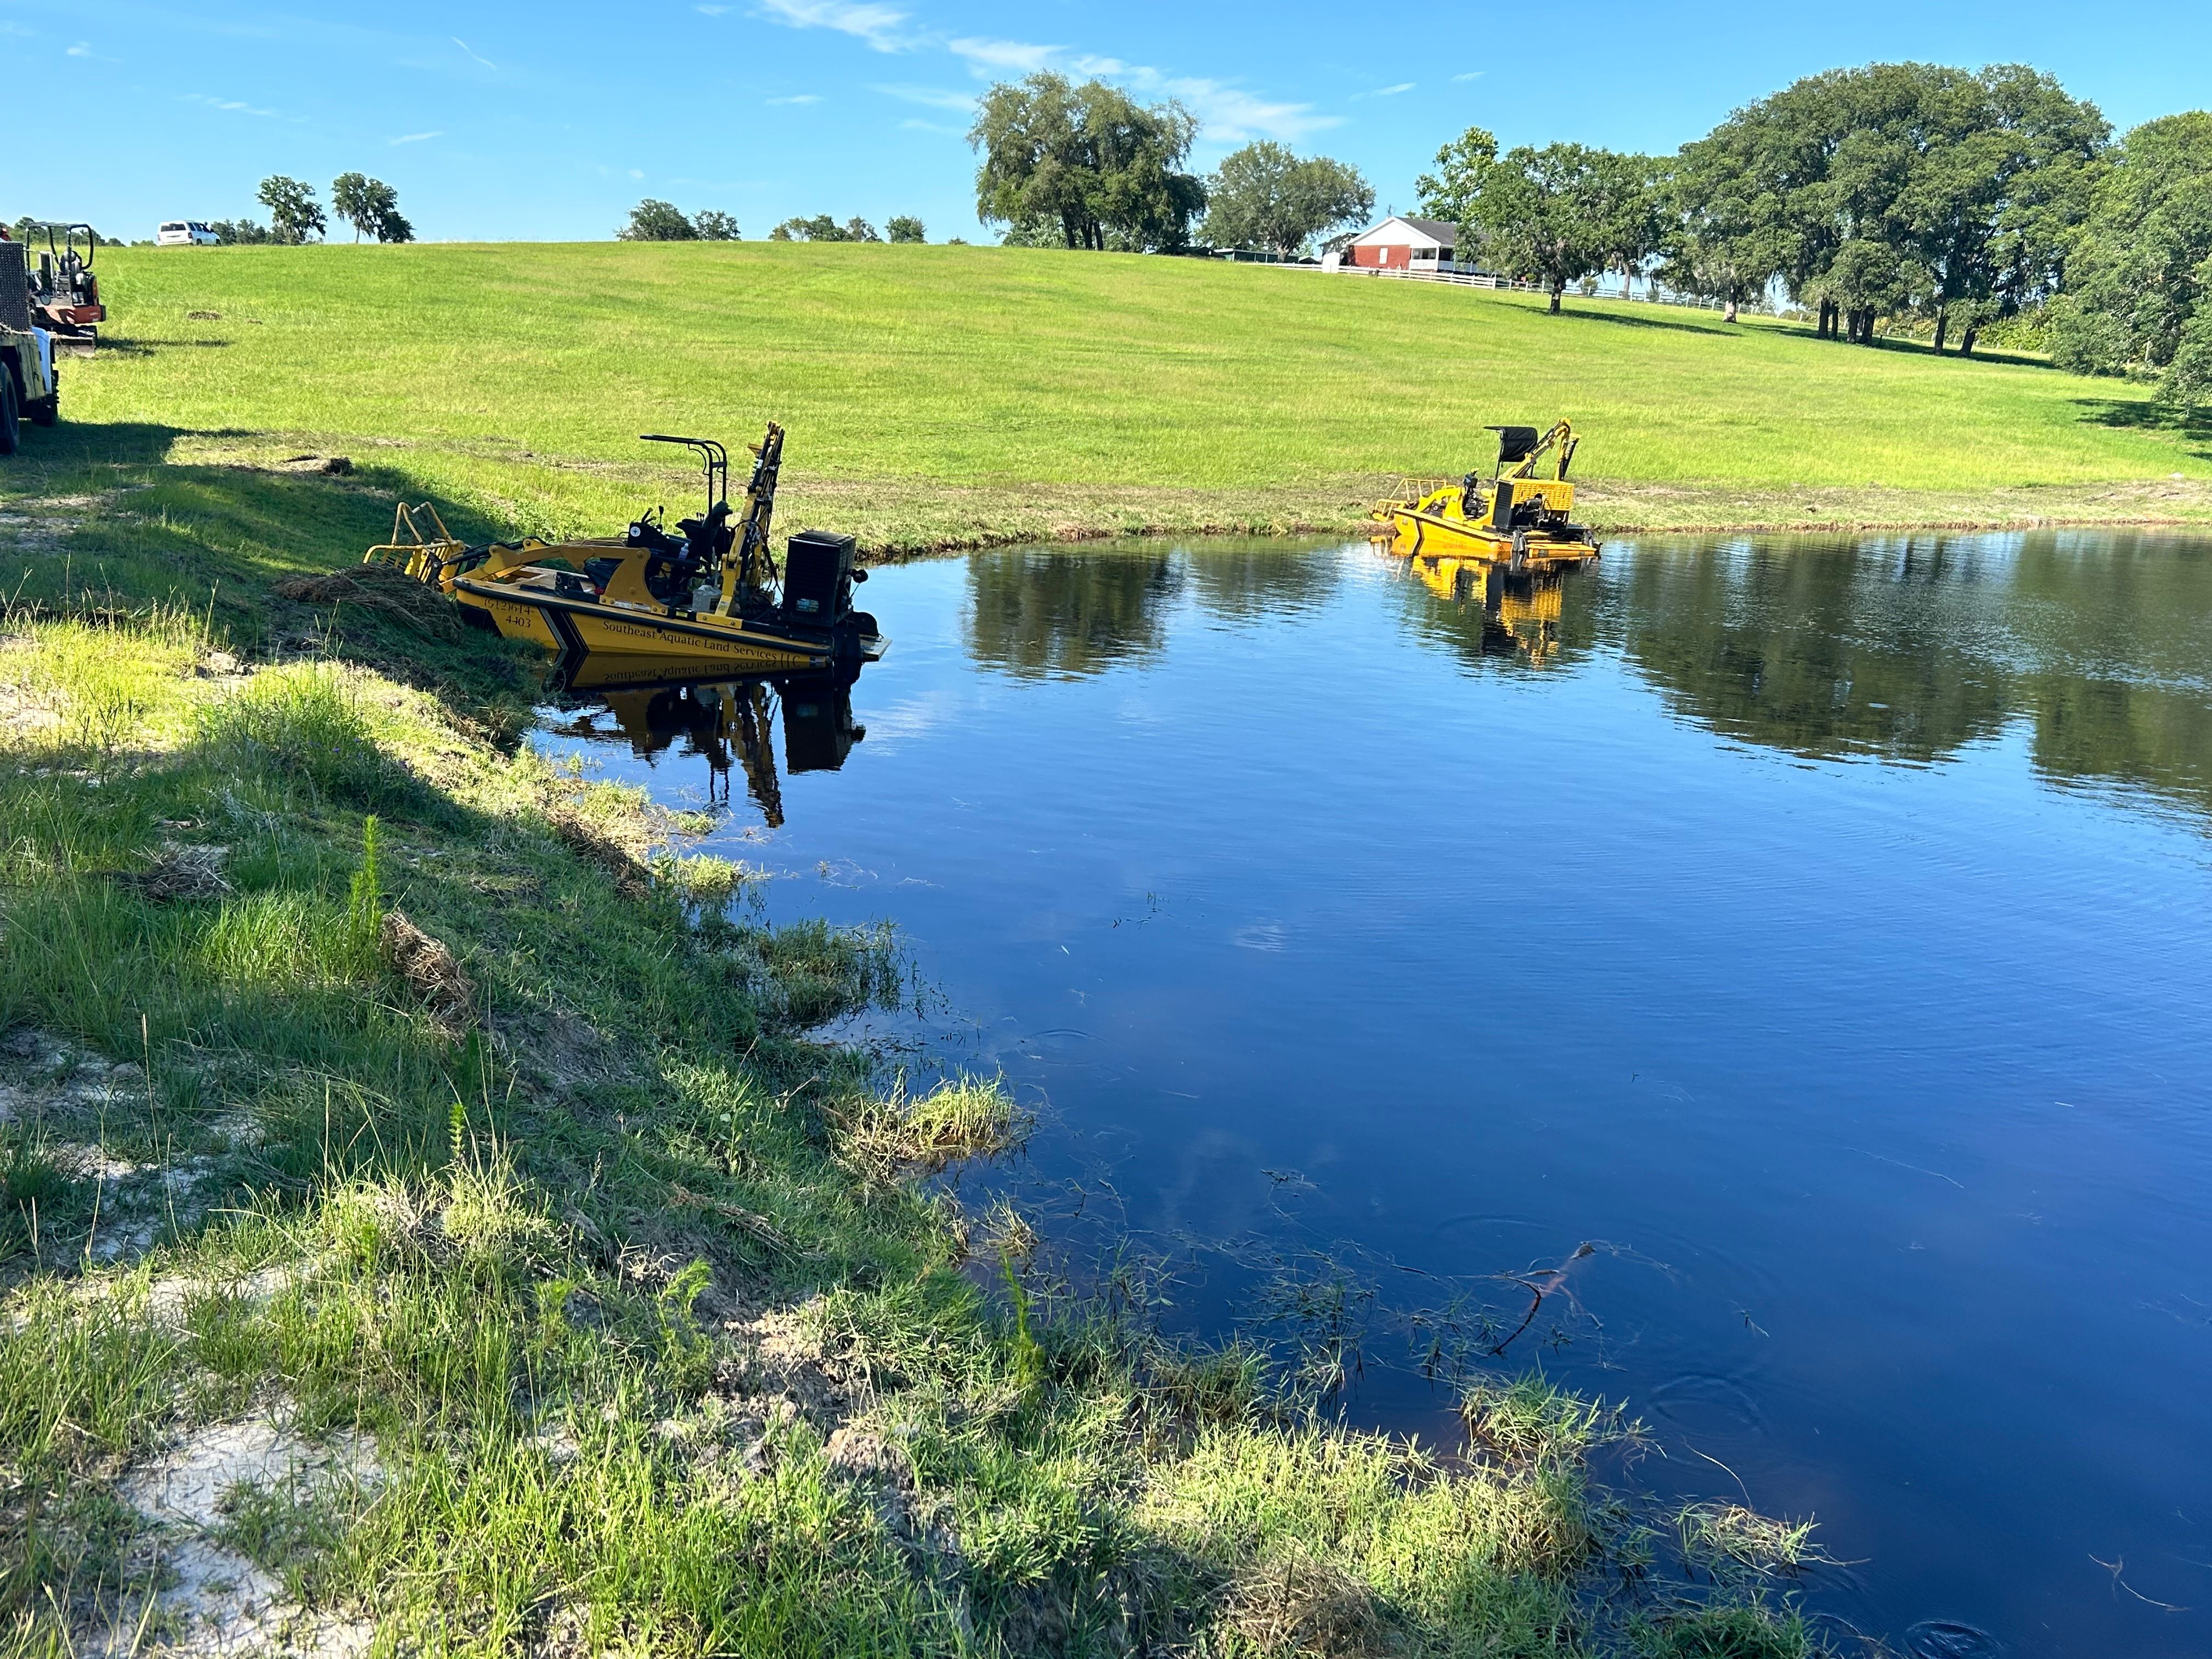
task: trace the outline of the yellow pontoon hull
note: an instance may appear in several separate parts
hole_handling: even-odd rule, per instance
[[[706,673],[774,674],[828,669],[840,661],[840,647],[830,637],[806,638],[775,631],[747,620],[703,613],[646,610],[552,592],[533,581],[491,581],[465,575],[452,581],[453,598],[484,617],[504,637],[526,641],[556,656],[586,656],[604,661],[663,662],[674,657],[706,666]],[[881,657],[886,643],[878,636],[864,635],[857,641],[857,660],[872,661]]]
[[[1597,557],[1600,547],[1592,540],[1556,538],[1538,532],[1508,532],[1494,529],[1485,524],[1402,504],[1379,507],[1372,516],[1387,528],[1394,552],[1412,556],[1428,555],[1486,560],[1527,569],[1569,568]]]

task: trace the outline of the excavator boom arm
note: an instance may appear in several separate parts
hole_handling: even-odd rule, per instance
[[[1576,443],[1570,422],[1563,419],[1555,423],[1528,452],[1513,471],[1502,476],[1517,479],[1535,477],[1538,461],[1547,453],[1556,452],[1555,478],[1565,479]]]

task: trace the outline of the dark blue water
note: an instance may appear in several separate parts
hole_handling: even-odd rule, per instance
[[[777,769],[737,770],[724,851],[773,869],[769,914],[896,922],[932,997],[866,1032],[1006,1074],[1048,1112],[1019,1187],[1066,1238],[1092,1250],[1121,1236],[1179,1268],[1178,1322],[1218,1333],[1282,1310],[1290,1288],[1348,1285],[1347,1407],[1359,1418],[1448,1436],[1449,1391],[1421,1374],[1503,1342],[1531,1297],[1494,1274],[1577,1261],[1500,1358],[1628,1402],[1664,1449],[1635,1472],[1656,1488],[1815,1516],[1837,1567],[1815,1579],[1814,1603],[1898,1645],[1917,1620],[1962,1620],[2020,1654],[2182,1656],[2212,1652],[2212,545],[2145,536],[2043,536],[1613,547],[1595,570],[1488,608],[1367,549],[1239,544],[1001,552],[878,572],[867,597],[896,645],[852,690],[763,704]],[[675,801],[717,788],[707,748],[633,697],[619,713],[583,720],[597,760]]]

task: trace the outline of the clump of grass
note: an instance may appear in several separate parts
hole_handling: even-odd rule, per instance
[[[1689,1504],[1678,1512],[1676,1524],[1684,1559],[1717,1575],[1729,1571],[1796,1574],[1826,1559],[1811,1541],[1816,1523],[1809,1521],[1790,1522],[1765,1516],[1742,1504],[1716,1503]]]
[[[1267,1357],[1252,1346],[1234,1344],[1216,1349],[1164,1347],[1149,1356],[1145,1370],[1146,1389],[1156,1410],[1163,1407],[1170,1419],[1193,1430],[1255,1421],[1268,1397]]]
[[[466,1158],[450,1172],[438,1218],[442,1234],[471,1261],[485,1266],[525,1265],[551,1245],[554,1229],[544,1212],[543,1200],[517,1177],[510,1158],[496,1154],[483,1159]]]
[[[395,795],[401,775],[379,747],[372,721],[347,671],[328,663],[312,662],[264,670],[233,695],[207,706],[201,714],[198,735],[210,753],[243,771],[272,769],[305,785],[323,799],[355,805],[375,805]]]
[[[1304,1576],[1310,1595],[1252,1603],[1252,1617],[1281,1617],[1289,1606],[1318,1601],[1346,1623],[1346,1582],[1358,1584],[1402,1626],[1412,1650],[1540,1654],[1563,1647],[1577,1623],[1572,1587],[1597,1548],[1587,1502],[1577,1483],[1559,1470],[1507,1478],[1449,1473],[1425,1450],[1384,1437],[1317,1424],[1293,1431],[1246,1422],[1202,1432],[1186,1457],[1154,1469],[1139,1512],[1150,1528],[1221,1585],[1255,1585],[1274,1572],[1287,1590],[1301,1581],[1291,1561],[1329,1563],[1331,1576]],[[1239,1603],[1232,1589],[1225,1603],[1232,1617]],[[1349,1627],[1366,1628],[1354,1612]]]
[[[658,880],[687,902],[703,908],[725,906],[757,872],[733,861],[712,854],[664,854],[655,858],[650,868]]]
[[[802,1029],[817,1025],[855,1008],[892,1002],[902,987],[902,969],[890,928],[884,927],[865,931],[835,927],[817,918],[748,937],[759,964],[753,981],[757,992],[782,1023]]]
[[[1629,1638],[1637,1652],[1646,1659],[1807,1659],[1828,1650],[1815,1637],[1801,1613],[1795,1607],[1778,1612],[1760,1601],[1707,1606],[1639,1620],[1630,1626]]]
[[[983,1215],[981,1234],[992,1253],[1021,1268],[1029,1267],[1042,1242],[1035,1226],[1011,1200],[1002,1196],[994,1199]]]
[[[1234,1577],[1224,1601],[1220,1620],[1240,1644],[1262,1655],[1316,1656],[1316,1659],[1361,1659],[1389,1653],[1388,1631],[1369,1587],[1340,1570],[1297,1549],[1249,1565]]]
[[[844,1115],[842,1151],[849,1164],[871,1180],[884,1183],[911,1173],[935,1173],[957,1162],[997,1155],[1017,1146],[1028,1133],[1031,1120],[1018,1109],[1003,1079],[961,1076],[944,1081],[925,1096],[911,1096],[902,1073],[887,1096],[867,1102]]]
[[[1578,1465],[1598,1446],[1641,1438],[1642,1425],[1627,1420],[1621,1408],[1558,1389],[1536,1375],[1510,1379],[1480,1377],[1463,1390],[1459,1410],[1472,1446],[1504,1462],[1528,1466]]]
[[[373,939],[365,957],[354,933],[350,912],[313,892],[265,890],[227,898],[210,914],[198,939],[198,964],[218,983],[238,988],[283,993],[356,981],[376,960]]]

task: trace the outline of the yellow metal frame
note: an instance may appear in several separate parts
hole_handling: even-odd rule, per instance
[[[465,544],[451,535],[432,502],[424,501],[411,507],[403,501],[396,505],[394,524],[390,542],[367,550],[362,562],[387,564],[417,580],[452,591],[452,579],[447,568],[457,565],[465,550]],[[427,534],[416,519],[416,514],[426,514],[435,535]]]

